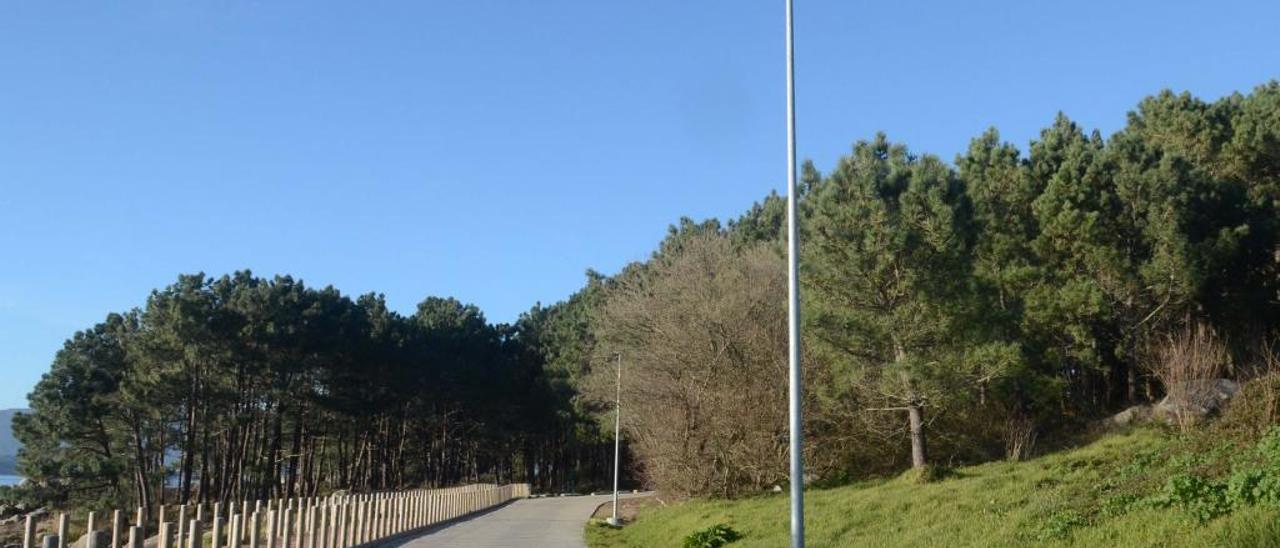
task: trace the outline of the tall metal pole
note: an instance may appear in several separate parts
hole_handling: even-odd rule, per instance
[[[802,396],[801,373],[799,297],[799,243],[797,210],[796,149],[793,0],[786,0],[787,110],[788,187],[787,198],[788,295],[789,365],[789,399],[791,506],[791,547],[804,548],[804,484],[802,454]]]
[[[613,509],[612,516],[609,521],[610,524],[616,526],[620,524],[618,517],[619,479],[620,451],[620,418],[621,370],[622,364],[621,357],[621,353],[617,353],[617,372],[615,415],[615,456],[613,486]]]

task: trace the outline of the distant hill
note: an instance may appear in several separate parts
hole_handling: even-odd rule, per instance
[[[28,411],[24,409],[7,409],[5,410],[0,410],[0,475],[13,474],[17,452],[20,447],[20,443],[14,437],[11,424],[13,416],[18,413]]]

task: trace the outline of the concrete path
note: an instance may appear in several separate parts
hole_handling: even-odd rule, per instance
[[[409,548],[564,548],[585,547],[584,526],[597,507],[611,500],[611,495],[573,496],[524,499],[430,530],[419,536],[392,543],[392,545]]]

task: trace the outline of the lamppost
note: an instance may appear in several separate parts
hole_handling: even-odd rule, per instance
[[[615,413],[615,455],[613,485],[613,500],[612,517],[608,519],[608,523],[613,526],[620,525],[618,514],[619,486],[620,450],[620,416],[621,372],[622,363],[621,358],[621,353],[615,354],[617,367],[616,368],[616,390]]]
[[[786,16],[787,128],[788,180],[787,203],[788,309],[789,352],[789,390],[791,542],[792,548],[804,548],[804,525],[802,443],[801,403],[802,399],[799,308],[800,300],[799,292],[797,210],[795,104],[794,75],[793,0],[786,0]]]

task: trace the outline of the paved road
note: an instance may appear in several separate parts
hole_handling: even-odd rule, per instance
[[[611,500],[610,495],[522,499],[494,510],[474,516],[431,530],[420,536],[395,543],[403,548],[564,548],[585,547],[583,533],[585,524],[598,506]]]

